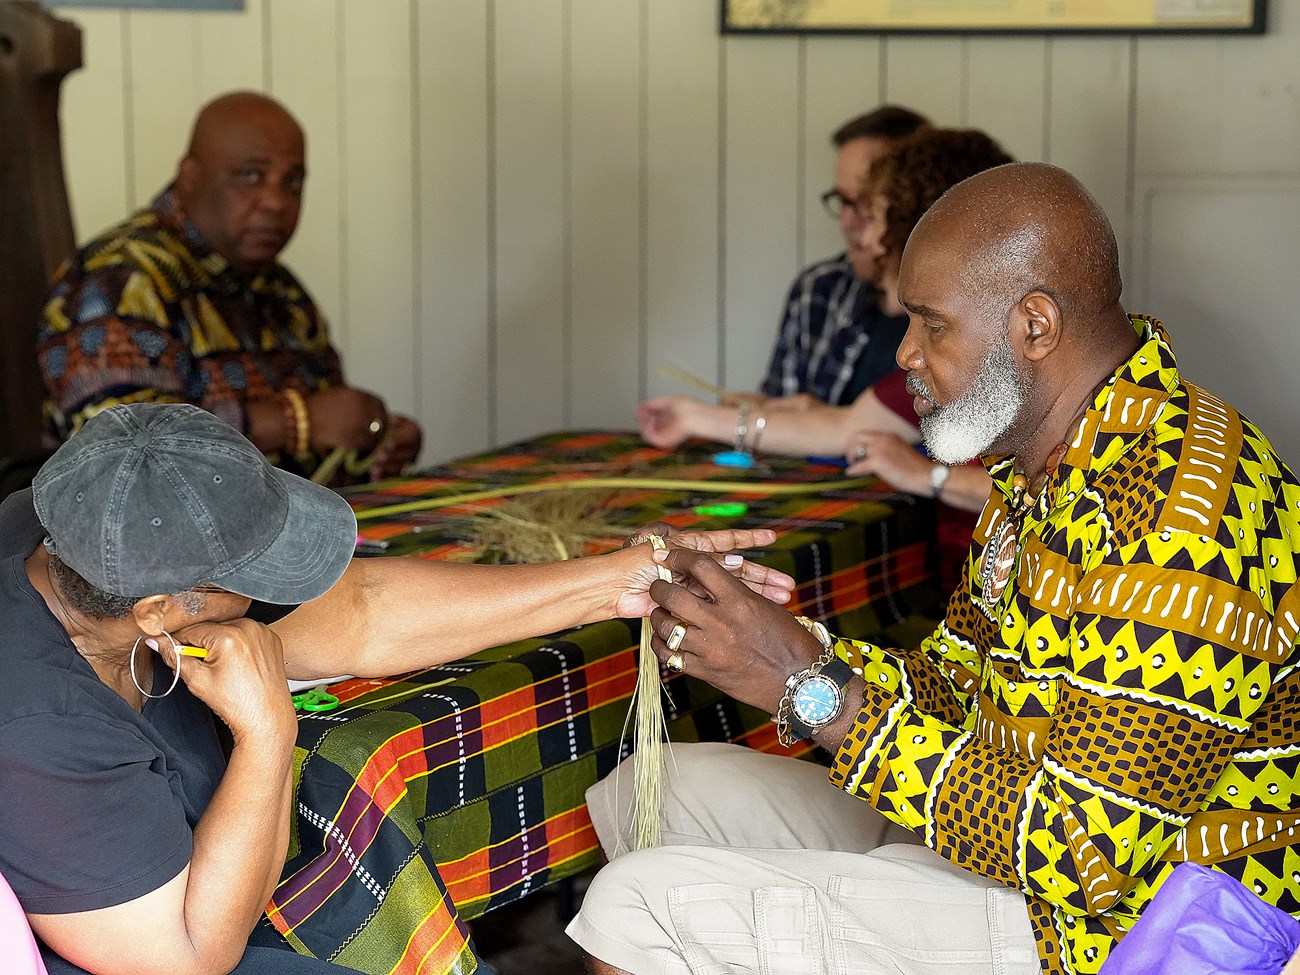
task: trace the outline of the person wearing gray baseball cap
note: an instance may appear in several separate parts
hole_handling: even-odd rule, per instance
[[[348,503],[332,492],[270,466],[256,447],[231,427],[193,405],[115,405],[92,418],[42,468],[31,487],[0,502],[0,867],[41,941],[50,973],[335,973],[341,966],[295,954],[261,919],[288,849],[296,718],[286,681],[399,673],[434,665],[498,644],[616,616],[640,616],[653,608],[647,592],[660,571],[648,545],[635,545],[606,556],[542,565],[480,566],[400,558],[353,560],[356,523]],[[670,544],[718,553],[772,542],[773,532],[738,530],[674,535]],[[791,578],[729,555],[722,560],[756,590],[779,602],[790,598]]]

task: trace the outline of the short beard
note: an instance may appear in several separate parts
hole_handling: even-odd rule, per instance
[[[920,419],[920,427],[925,446],[933,459],[948,465],[965,463],[984,453],[1010,429],[1028,398],[1032,387],[1032,380],[1017,367],[1009,340],[1005,334],[998,334],[982,360],[977,374],[966,392],[945,406],[935,408],[930,414]],[[918,377],[910,375],[907,384],[908,390],[934,401],[932,395]]]

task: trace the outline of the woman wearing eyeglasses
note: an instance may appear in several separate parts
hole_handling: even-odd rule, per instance
[[[798,400],[770,400],[762,404],[710,405],[688,397],[672,396],[649,400],[638,409],[638,424],[645,439],[658,447],[671,448],[693,437],[789,455],[845,456],[849,475],[876,474],[902,491],[941,500],[937,527],[944,584],[954,581],[974,523],[969,514],[980,510],[988,496],[990,479],[979,465],[951,468],[935,463],[915,449],[921,438],[905,371],[895,368],[844,406]],[[997,142],[978,130],[924,129],[894,146],[871,165],[854,206],[857,214],[856,261],[881,287],[880,306],[885,314],[907,315],[895,292],[905,242],[922,215],[952,186],[981,171],[1013,161]],[[761,444],[754,442],[755,431],[761,431]]]

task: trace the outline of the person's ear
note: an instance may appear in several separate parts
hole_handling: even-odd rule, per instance
[[[1054,351],[1061,341],[1061,314],[1059,305],[1053,297],[1041,291],[1032,291],[1023,297],[1013,310],[1013,335],[1019,336],[1022,356],[1029,361],[1039,362],[1045,359]]]
[[[181,159],[178,165],[175,183],[176,191],[182,203],[193,198],[199,182],[200,172],[200,163],[192,156],[187,155]]]
[[[134,605],[131,612],[134,622],[143,633],[150,636],[159,636],[167,629],[166,624],[168,612],[173,608],[174,602],[170,595],[160,594],[141,598]]]

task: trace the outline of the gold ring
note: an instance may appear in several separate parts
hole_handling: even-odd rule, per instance
[[[673,628],[665,642],[670,651],[675,652],[679,650],[686,634],[686,627],[681,624],[677,624]]]
[[[683,673],[686,669],[686,659],[684,653],[680,650],[675,650],[665,659],[665,664],[668,669],[675,673]]]
[[[369,431],[373,434],[377,434],[382,431],[384,424],[383,419],[375,418],[369,425]]]

